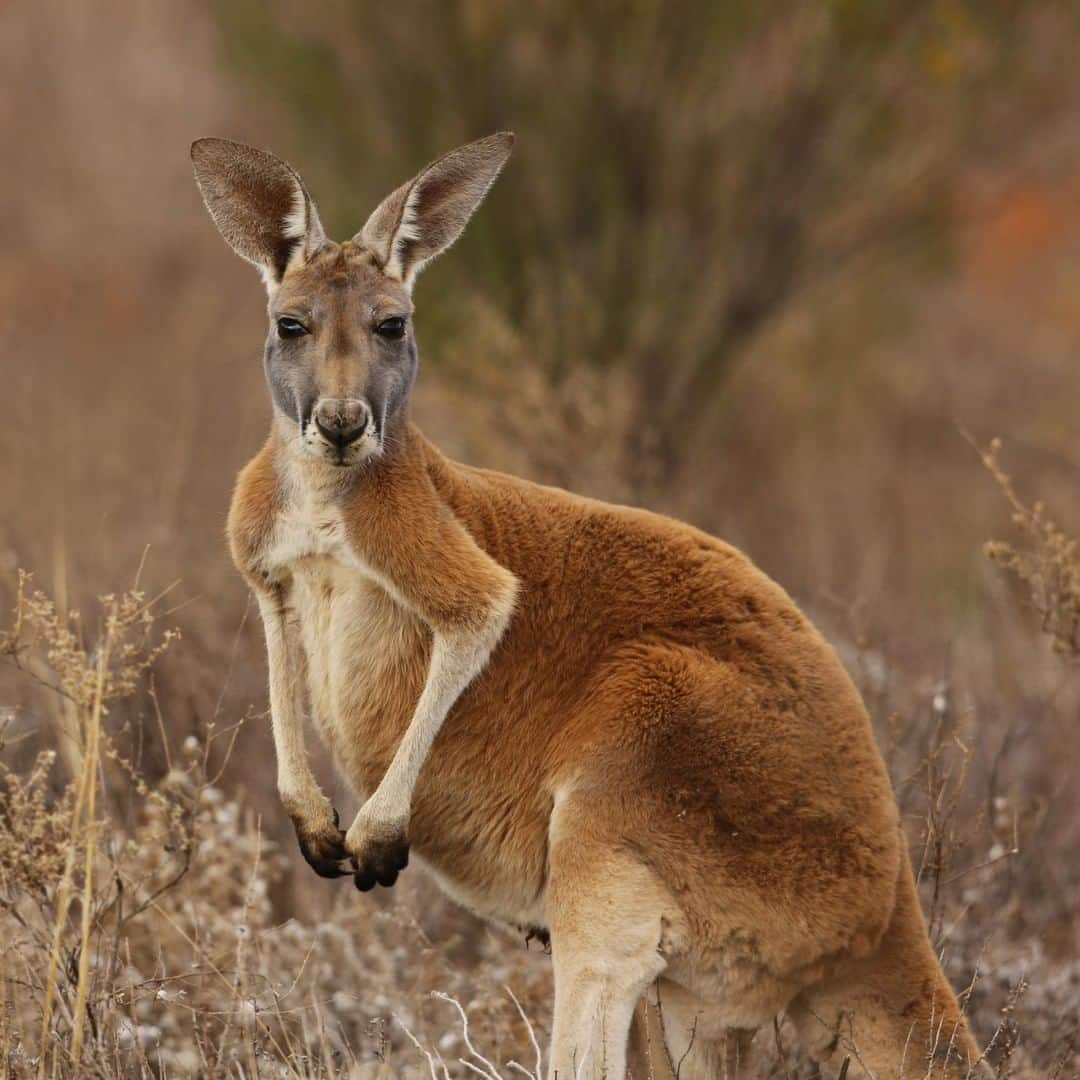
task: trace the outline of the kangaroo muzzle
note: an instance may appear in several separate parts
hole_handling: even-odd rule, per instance
[[[312,422],[323,440],[331,446],[339,450],[344,450],[362,437],[373,424],[372,411],[365,401],[357,399],[343,399],[323,398],[318,401],[312,413]]]

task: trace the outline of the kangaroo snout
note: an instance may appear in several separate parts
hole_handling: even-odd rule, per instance
[[[381,433],[376,425],[374,413],[369,403],[361,398],[338,398],[322,397],[314,404],[309,420],[302,430],[302,440],[305,451],[336,466],[356,466],[381,451]]]
[[[338,399],[324,398],[317,403],[312,414],[312,420],[320,435],[333,446],[339,449],[344,449],[364,435],[372,421],[372,415],[369,407],[364,401],[356,399]]]

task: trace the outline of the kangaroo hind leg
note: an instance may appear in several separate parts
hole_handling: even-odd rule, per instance
[[[674,1080],[749,1080],[757,1075],[751,1045],[755,1030],[729,1027],[721,1021],[715,1008],[669,978],[661,977],[646,997],[645,1006],[654,1011],[658,1019],[670,1073],[658,1072],[657,1077]]]
[[[604,816],[593,807],[565,804],[557,806],[552,820],[548,906],[555,984],[555,1008],[549,1076],[552,1080],[622,1080],[627,1076],[628,1046],[632,1020],[639,1001],[667,965],[667,953],[677,948],[682,919],[668,891],[650,868],[619,843],[615,820],[611,835],[605,835]]]
[[[803,1045],[818,1062],[839,1070],[845,1058],[850,1058],[848,1077],[895,1078],[899,1080],[962,1080],[988,1075],[958,1002],[929,943],[910,866],[905,857],[900,873],[895,907],[888,927],[875,951],[863,958],[845,963],[822,982],[806,988],[787,1009]]]

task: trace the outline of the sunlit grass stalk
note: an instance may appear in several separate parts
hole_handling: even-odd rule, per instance
[[[97,677],[88,726],[84,767],[87,785],[85,805],[86,839],[79,963],[71,1051],[71,1059],[77,1069],[80,1060],[89,984],[90,939],[93,903],[93,862],[95,854],[95,810],[101,722],[105,685],[105,677],[111,648],[117,629],[117,614],[114,606],[107,616],[104,640],[98,654]]]
[[[0,1056],[0,1061],[5,1069],[10,1059],[12,1034],[11,1030],[15,1022],[15,1011],[9,1007],[7,980],[4,967],[0,964]]]
[[[67,696],[62,694],[50,696],[50,707],[57,733],[57,748],[70,779],[81,775],[83,765],[82,758],[83,749],[79,737],[79,712],[77,703]],[[65,620],[69,617],[69,597],[66,552],[62,533],[58,532],[54,535],[53,556],[54,600],[57,610]]]
[[[76,841],[85,797],[86,773],[84,761],[71,818],[71,842],[66,853],[64,871],[57,890],[57,910],[46,978],[45,993],[42,1009],[41,1038],[38,1073],[38,1080],[45,1080],[48,1056],[49,1032],[56,987],[56,980],[60,959],[62,936],[69,906],[77,847]]]

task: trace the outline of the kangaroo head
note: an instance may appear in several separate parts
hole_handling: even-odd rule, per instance
[[[303,451],[339,466],[357,465],[379,453],[404,417],[418,362],[413,331],[411,293],[417,272],[456,240],[510,155],[514,136],[502,133],[463,146],[434,161],[384,200],[352,239],[339,243],[326,238],[315,206],[300,176],[289,164],[265,152],[224,139],[201,139],[191,146],[196,180],[212,219],[232,249],[260,269],[268,290],[269,329],[263,357],[275,412],[287,438]]]

